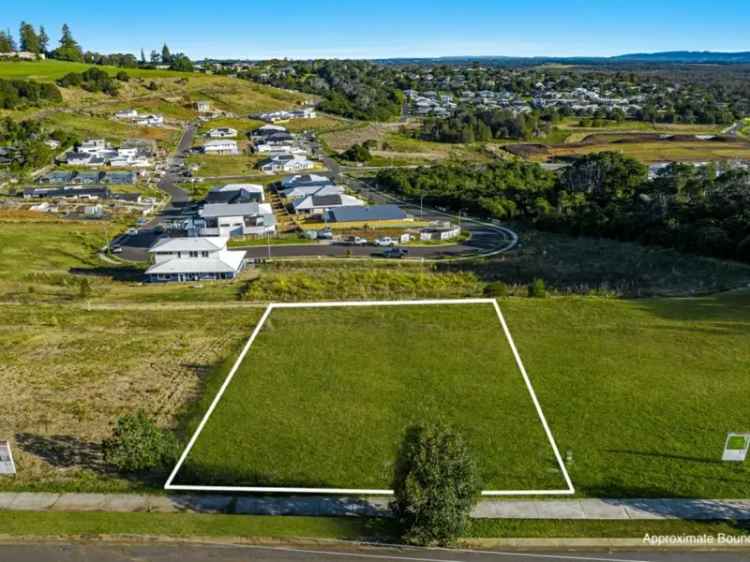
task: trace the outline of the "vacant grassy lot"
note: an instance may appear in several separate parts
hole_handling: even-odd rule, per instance
[[[720,462],[726,432],[747,429],[746,411],[732,405],[747,392],[750,360],[750,292],[693,299],[654,299],[626,301],[591,298],[570,298],[541,300],[511,299],[501,304],[561,449],[572,451],[574,461],[568,468],[579,492],[586,495],[629,496],[742,497],[750,484],[749,468]]]
[[[672,134],[717,134],[725,127],[721,125],[709,125],[674,123],[653,123],[641,121],[626,121],[619,123],[610,120],[601,127],[580,127],[580,118],[571,117],[562,120],[557,126],[561,131],[568,133],[565,142],[572,143],[579,142],[590,134],[607,133],[649,133]]]
[[[425,316],[416,308],[392,311],[348,309],[275,311],[192,451],[180,483],[352,486],[387,486],[391,457],[403,425],[440,416],[464,430],[481,464],[486,482],[505,488],[555,476],[539,440],[524,432],[531,431],[528,414],[515,411],[526,403],[516,391],[503,342],[491,335],[479,309],[449,309]],[[580,495],[614,497],[742,497],[750,483],[749,467],[719,462],[726,432],[746,429],[746,413],[737,400],[747,392],[747,374],[750,368],[750,296],[747,291],[703,298],[624,301],[591,297],[503,300],[501,305],[562,452],[572,454],[571,475]],[[541,456],[524,448],[533,441]],[[214,395],[203,397],[203,412]],[[324,346],[316,334],[329,335]],[[209,390],[216,389],[222,380],[215,380]]]
[[[209,155],[201,154],[188,157],[187,161],[188,165],[197,164],[201,167],[194,174],[203,177],[220,177],[224,176],[233,177],[237,177],[257,174],[261,173],[255,167],[258,162],[263,158],[261,155],[249,155],[245,154],[233,155]]]
[[[201,484],[389,488],[396,452],[409,425],[442,419],[459,427],[474,448],[486,489],[563,488],[564,483],[492,305],[421,306],[275,310],[203,431],[178,478],[180,483]]]
[[[0,489],[122,489],[142,487],[142,482],[117,479],[102,466],[100,445],[118,416],[142,409],[164,426],[173,425],[176,414],[194,397],[207,370],[231,352],[259,317],[257,309],[235,309],[230,315],[198,309],[138,310],[101,309],[89,310],[85,307],[28,305],[3,305],[0,316],[0,384],[11,399],[6,404],[0,422],[0,434],[11,439],[18,466],[18,478],[0,480]]]

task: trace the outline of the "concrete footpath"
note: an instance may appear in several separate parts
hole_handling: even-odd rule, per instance
[[[92,512],[224,513],[235,514],[332,516],[389,515],[388,498],[368,498],[317,496],[289,496],[285,497],[214,495],[164,495],[6,492],[0,494],[0,510],[11,511]],[[623,520],[693,519],[698,520],[750,520],[750,500],[650,499],[568,499],[560,500],[481,500],[471,515],[476,518],[528,519]]]

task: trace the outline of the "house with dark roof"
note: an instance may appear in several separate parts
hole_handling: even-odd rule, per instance
[[[401,221],[410,220],[406,212],[396,205],[390,204],[384,204],[382,205],[360,206],[333,208],[327,211],[326,216],[327,222],[337,223],[356,222],[360,222],[369,223],[383,221]]]

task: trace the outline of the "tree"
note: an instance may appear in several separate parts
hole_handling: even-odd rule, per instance
[[[193,72],[193,65],[191,60],[185,55],[181,53],[170,56],[170,69],[172,70],[186,72]]]
[[[74,39],[68,25],[64,24],[62,28],[62,35],[59,43],[59,47],[53,52],[53,58],[75,62],[82,62],[84,57],[82,49]]]
[[[365,162],[369,161],[372,157],[370,151],[362,144],[355,144],[345,151],[341,153],[341,158],[353,162]]]
[[[542,298],[546,297],[546,288],[545,284],[543,280],[538,277],[531,282],[528,287],[528,296],[532,298]]]
[[[141,48],[140,53],[140,63],[141,65],[145,65],[147,63],[145,55],[143,48]]]
[[[15,41],[9,29],[5,31],[0,31],[0,53],[8,53],[16,51]]]
[[[416,426],[409,429],[399,452],[395,470],[393,486],[395,499],[391,507],[401,526],[404,540],[412,544],[431,545],[446,545],[455,540],[464,530],[471,510],[479,494],[480,486],[477,467],[462,437],[442,424],[431,424],[423,426]]]
[[[19,34],[20,50],[23,51],[38,54],[42,52],[42,48],[40,38],[35,31],[32,25],[22,21],[19,30]]]
[[[157,51],[156,50],[152,50],[150,54],[150,60],[151,64],[159,64],[161,61],[161,57]]]
[[[161,55],[161,60],[162,64],[171,64],[172,60],[172,56],[168,47],[165,42],[162,48]]]
[[[44,26],[40,26],[39,31],[39,40],[41,51],[42,53],[46,53],[48,49],[49,43],[49,37],[46,32]]]
[[[174,461],[178,453],[178,443],[173,433],[160,429],[146,415],[142,410],[136,414],[121,416],[117,421],[112,437],[104,441],[103,446],[106,462],[125,472],[141,472],[165,467]]]

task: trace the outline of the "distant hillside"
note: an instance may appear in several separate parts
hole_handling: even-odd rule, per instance
[[[682,63],[750,63],[750,52],[737,52],[733,53],[725,52],[695,51],[672,51],[668,52],[627,54],[609,58],[608,60],[619,61]]]
[[[424,64],[428,65],[441,64],[459,65],[477,62],[488,65],[518,65],[561,64],[591,64],[644,63],[667,64],[750,64],[750,52],[675,51],[651,53],[636,53],[607,57],[556,57],[552,56],[532,57],[492,56],[452,56],[429,58],[405,58],[383,59],[374,61],[383,64]]]

